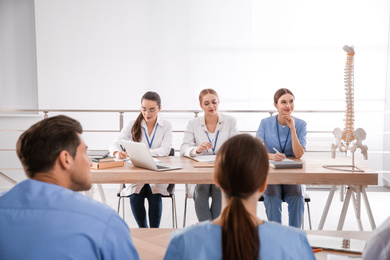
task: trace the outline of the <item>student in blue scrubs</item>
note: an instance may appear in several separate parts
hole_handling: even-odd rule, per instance
[[[158,93],[149,91],[144,94],[141,100],[141,111],[136,120],[132,120],[124,127],[114,143],[109,147],[110,153],[120,159],[124,159],[128,156],[126,152],[121,149],[121,140],[128,140],[145,143],[149,146],[151,155],[155,157],[164,156],[168,156],[172,147],[172,139],[173,135],[172,126],[170,122],[159,117],[159,113],[161,109],[161,99]],[[132,212],[139,227],[144,228],[148,227],[144,202],[147,198],[149,206],[149,221],[150,227],[159,228],[162,211],[162,195],[169,195],[167,189],[169,184],[131,184],[121,191],[121,196],[130,196],[130,203]]]
[[[166,252],[164,260],[183,259],[189,260],[196,259],[260,259],[264,260],[305,259],[315,259],[311,248],[303,231],[273,222],[267,222],[257,218],[256,212],[259,199],[266,188],[268,171],[268,158],[266,149],[260,140],[247,134],[241,134],[231,138],[224,143],[217,154],[214,172],[214,182],[220,187],[222,194],[222,214],[213,221],[206,221],[171,233],[171,240]]]
[[[294,102],[295,98],[292,92],[285,88],[277,90],[274,96],[274,105],[279,113],[275,116],[269,117],[262,120],[258,129],[256,135],[265,145],[268,152],[268,156],[270,160],[280,161],[288,157],[301,158],[305,152],[306,142],[306,122],[291,115],[294,110]],[[274,221],[281,223],[282,203],[284,199],[288,203],[289,219],[289,225],[300,228],[301,226],[304,210],[304,190],[302,185],[268,185],[267,189],[264,194],[264,201],[268,220]]]

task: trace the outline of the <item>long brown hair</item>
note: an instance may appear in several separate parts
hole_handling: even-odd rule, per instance
[[[144,120],[143,115],[141,111],[135,122],[131,130],[132,140],[136,142],[140,142],[142,133],[141,126],[141,125],[143,118]],[[148,91],[150,92],[147,92],[142,96],[141,101],[145,99],[145,100],[156,101],[159,108],[160,108],[161,104],[161,99],[157,92]]]
[[[282,88],[278,90],[277,90],[274,95],[274,102],[276,105],[278,101],[279,99],[279,98],[285,94],[290,94],[295,98],[294,94],[288,89],[286,88]]]
[[[233,137],[226,141],[222,146],[217,155],[215,170],[215,176],[225,196],[229,196],[229,203],[224,209],[221,215],[222,223],[222,246],[223,260],[237,260],[258,259],[260,251],[260,240],[256,221],[244,207],[242,200],[249,197],[255,192],[260,189],[266,180],[269,166],[267,152],[264,146],[260,140],[247,134],[241,134]]]

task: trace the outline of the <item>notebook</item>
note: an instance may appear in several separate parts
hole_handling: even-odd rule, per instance
[[[150,153],[148,146],[144,143],[134,142],[130,141],[126,141],[122,140],[121,143],[125,148],[133,165],[140,168],[144,168],[156,171],[166,171],[170,170],[181,169],[181,167],[160,163],[156,163],[153,159],[152,155]]]
[[[302,168],[303,166],[302,162],[295,161],[290,159],[285,159],[281,161],[279,161],[269,160],[269,166],[275,169],[287,169]]]
[[[362,253],[366,245],[366,241],[365,240],[353,239],[346,239],[338,237],[327,236],[315,235],[307,234],[308,241],[311,247],[327,249],[328,250],[334,250],[350,252],[358,253]]]
[[[189,158],[198,162],[215,162],[216,159],[216,155],[199,155],[191,157],[192,156],[186,156],[185,154],[185,157]]]
[[[87,153],[90,159],[100,159],[108,157],[110,153],[108,152],[110,151],[104,150],[100,150],[96,151],[87,151]]]

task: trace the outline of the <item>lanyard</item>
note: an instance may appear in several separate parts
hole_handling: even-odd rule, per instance
[[[290,129],[288,129],[288,131],[286,139],[283,147],[282,147],[280,139],[279,130],[278,124],[279,124],[277,120],[278,116],[276,116],[276,126],[278,139],[281,150],[281,153],[284,153],[285,151],[286,146],[290,133]]]
[[[154,134],[153,134],[151,142],[149,142],[149,139],[145,128],[143,127],[146,139],[150,149],[152,145],[154,140],[158,125],[158,124],[157,122],[155,129]]]
[[[211,140],[210,139],[207,131],[205,131],[206,134],[209,141],[213,146],[212,150],[213,151],[213,155],[215,155],[215,151],[218,138],[219,134],[219,130],[218,130],[214,144],[215,145],[213,145]]]

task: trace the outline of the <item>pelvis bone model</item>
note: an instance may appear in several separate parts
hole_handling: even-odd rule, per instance
[[[338,149],[342,152],[347,152],[349,149],[353,154],[357,148],[360,148],[365,160],[367,160],[367,153],[368,147],[361,142],[366,139],[366,133],[363,128],[358,128],[354,131],[354,58],[355,52],[353,46],[349,46],[345,45],[342,49],[347,52],[347,56],[346,65],[344,71],[345,76],[344,76],[346,103],[345,126],[343,132],[340,128],[336,128],[332,131],[336,140],[336,144],[331,145],[332,158],[335,158],[336,154],[336,150]]]

